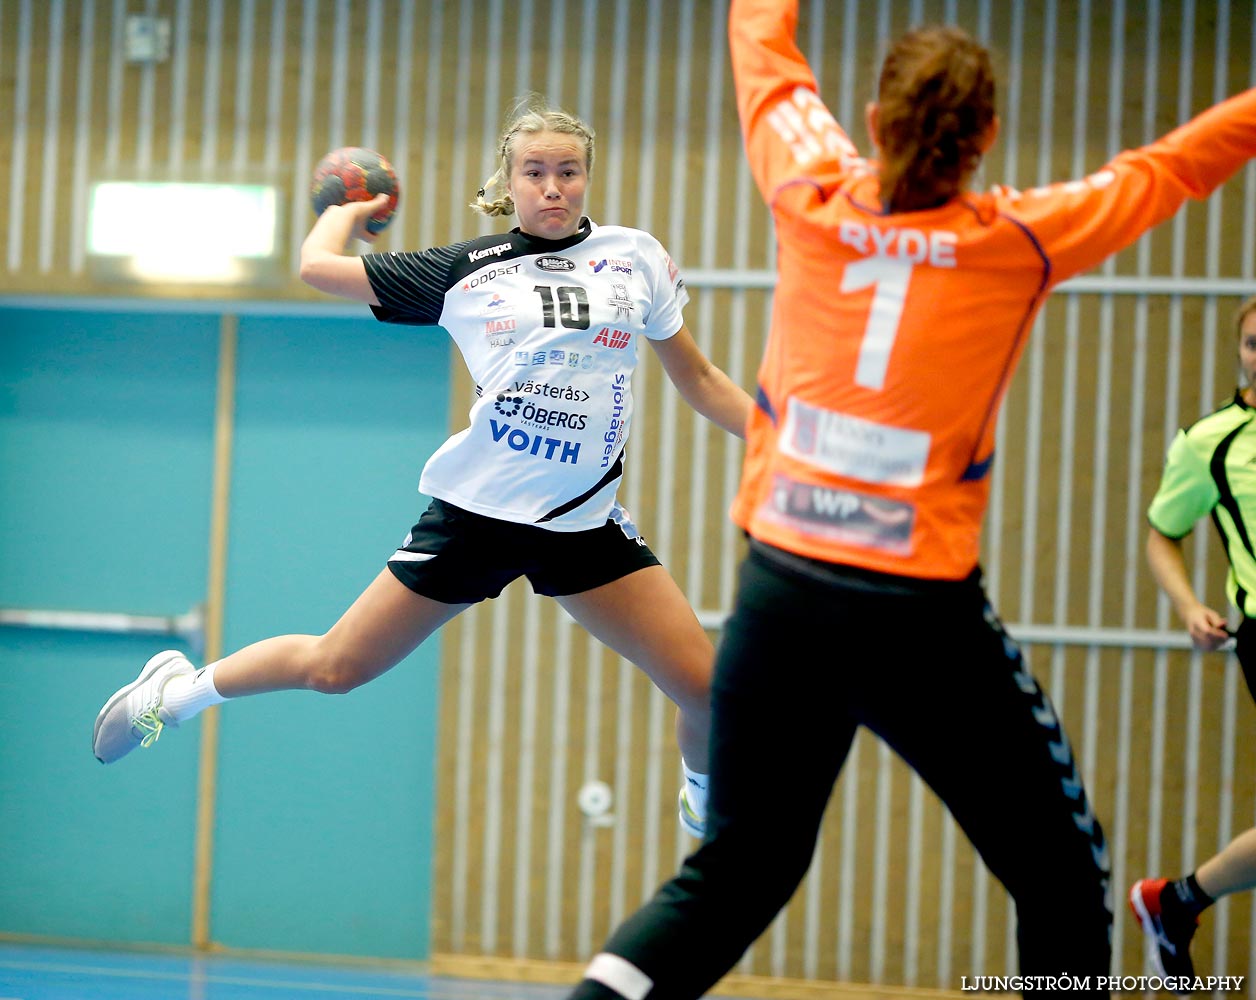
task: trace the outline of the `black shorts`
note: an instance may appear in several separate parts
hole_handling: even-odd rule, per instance
[[[1256,700],[1256,619],[1250,619],[1244,616],[1235,631],[1236,640],[1235,653],[1251,696]]]
[[[388,563],[389,570],[409,589],[430,599],[449,604],[475,603],[498,596],[506,585],[522,575],[527,577],[535,593],[548,597],[580,593],[614,581],[645,567],[661,565],[630,521],[610,521],[598,528],[574,532],[563,532],[486,517],[435,498]]]

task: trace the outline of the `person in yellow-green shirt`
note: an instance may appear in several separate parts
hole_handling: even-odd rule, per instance
[[[1256,520],[1256,296],[1242,303],[1236,317],[1242,385],[1229,403],[1178,433],[1170,448],[1159,488],[1150,506],[1147,558],[1158,584],[1170,598],[1196,649],[1215,651],[1233,635],[1236,640],[1235,652],[1250,692],[1256,698]],[[1153,952],[1158,972],[1165,976],[1194,977],[1188,948],[1202,912],[1223,896],[1256,887],[1256,830],[1245,831],[1213,857],[1180,879],[1143,878],[1130,887],[1130,904],[1145,933],[1156,943]],[[1242,617],[1234,629],[1228,628],[1226,616],[1202,602],[1191,583],[1181,545],[1199,520],[1210,514],[1221,535],[1229,563],[1226,593]]]

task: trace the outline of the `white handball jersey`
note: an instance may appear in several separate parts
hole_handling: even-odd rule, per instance
[[[666,340],[681,330],[688,294],[679,273],[659,242],[648,233],[622,226],[596,226],[586,218],[571,238],[551,241],[515,231],[419,252],[368,254],[361,259],[380,305],[371,309],[382,322],[443,326],[457,345],[477,386],[469,427],[448,439],[425,464],[419,490],[485,516],[567,532],[599,527],[620,510],[615,498],[632,416],[631,384],[640,338]]]

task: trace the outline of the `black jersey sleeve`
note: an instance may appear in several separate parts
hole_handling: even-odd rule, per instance
[[[376,318],[384,322],[412,325],[437,325],[443,310],[445,293],[457,279],[452,273],[454,265],[462,260],[466,250],[467,242],[415,252],[370,253],[362,256],[368,279],[381,305],[371,307]]]

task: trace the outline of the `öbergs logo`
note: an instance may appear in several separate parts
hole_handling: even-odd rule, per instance
[[[536,265],[542,270],[558,272],[567,272],[575,270],[576,264],[569,259],[555,256],[543,256],[536,259]]]

